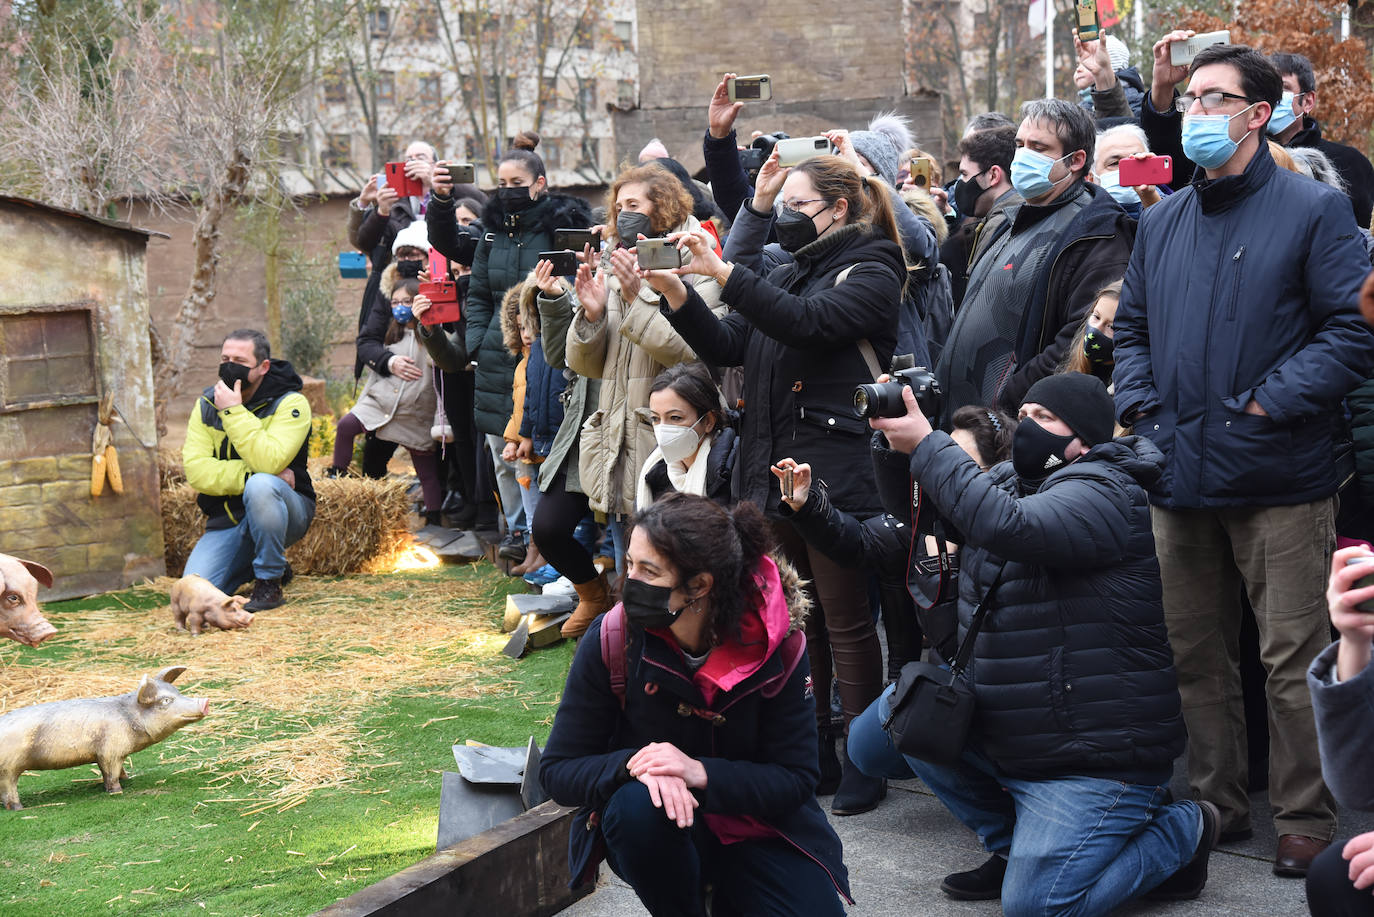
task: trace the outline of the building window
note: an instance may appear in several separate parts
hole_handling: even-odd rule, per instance
[[[59,311],[0,314],[0,410],[12,410],[54,403],[62,404],[85,403],[95,400],[96,392],[90,313],[85,308]]]
[[[409,12],[407,19],[407,27],[411,38],[420,41],[430,41],[438,39],[438,22],[435,14],[432,10],[416,9]]]
[[[280,134],[280,157],[290,166],[304,166],[307,162],[307,149],[304,134],[297,132],[288,132]]]
[[[624,20],[616,20],[614,23],[614,33],[616,40],[623,45],[628,47],[633,41],[633,33],[634,29],[633,22]]]
[[[322,157],[323,166],[330,168],[347,168],[352,164],[351,145],[351,135],[331,133],[326,136],[326,142]]]
[[[547,169],[558,169],[562,167],[562,140],[545,137],[541,139],[539,150],[542,159]]]
[[[636,105],[636,87],[634,81],[628,80],[617,80],[617,104],[620,109],[633,109]]]
[[[332,104],[342,104],[348,102],[348,88],[343,74],[338,71],[333,71],[324,76],[323,85],[325,102]]]
[[[390,71],[379,71],[377,75],[376,89],[378,102],[384,104],[394,104],[396,100],[395,79],[394,73]]]
[[[439,75],[426,75],[418,78],[418,90],[422,104],[436,104],[442,101],[440,97],[441,93],[441,84]]]
[[[378,150],[382,158],[391,161],[396,161],[403,158],[404,150],[399,136],[394,134],[378,134]]]
[[[578,92],[578,104],[581,109],[586,112],[590,112],[595,109],[597,97],[595,82],[589,79],[579,81]]]
[[[591,16],[588,15],[578,21],[575,28],[574,45],[580,49],[588,50],[594,48],[595,26]]]
[[[368,26],[371,36],[375,39],[386,38],[391,32],[391,16],[390,11],[383,7],[379,7],[368,14]]]
[[[546,105],[555,101],[558,97],[557,80],[552,77],[540,77],[540,85],[541,99]]]

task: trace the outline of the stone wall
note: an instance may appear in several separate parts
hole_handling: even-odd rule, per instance
[[[164,572],[152,382],[147,328],[148,299],[144,265],[145,235],[60,211],[0,198],[0,428],[0,551],[44,564],[54,571],[55,587],[42,593],[45,600],[122,588]],[[122,472],[125,493],[90,496],[92,434],[96,424],[98,396],[111,393],[119,419],[111,426]],[[90,315],[89,334],[70,335],[68,344],[35,327],[51,315]],[[66,349],[80,337],[93,346],[85,356],[22,360],[46,345],[49,353]],[[35,374],[49,374],[47,385],[34,385]],[[49,393],[36,400],[22,393],[39,389]]]
[[[903,4],[898,0],[859,0],[833,5],[798,4],[784,0],[759,0],[746,8],[716,0],[665,0],[639,6],[640,108],[615,114],[617,158],[631,162],[645,142],[656,136],[694,173],[703,166],[701,147],[708,101],[723,72],[771,75],[773,102],[746,104],[736,125],[743,143],[752,131],[783,130],[793,136],[805,136],[830,127],[860,128],[877,112],[895,109],[912,118],[914,132],[922,146],[939,144],[940,128],[939,97],[930,93],[907,95],[904,80]]]

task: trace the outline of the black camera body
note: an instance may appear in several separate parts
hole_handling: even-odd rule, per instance
[[[789,139],[787,134],[781,130],[771,133],[761,135],[754,139],[750,147],[739,152],[740,161],[742,166],[749,175],[751,183],[756,177],[758,172],[771,154],[776,143],[781,139]]]
[[[916,366],[910,368],[895,370],[888,382],[859,385],[855,390],[853,400],[856,415],[861,418],[883,417],[888,418],[905,416],[907,412],[902,396],[902,388],[911,388],[922,413],[935,424],[942,411],[942,392],[934,374],[925,366]]]

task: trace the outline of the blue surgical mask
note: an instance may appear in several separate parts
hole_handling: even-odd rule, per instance
[[[1195,163],[1205,169],[1216,169],[1225,164],[1235,153],[1241,141],[1232,140],[1229,135],[1229,125],[1234,118],[1245,114],[1254,104],[1232,116],[1223,115],[1188,114],[1183,117],[1182,142],[1185,155]],[[1249,136],[1249,131],[1242,139]]]
[[[1141,203],[1138,193],[1131,187],[1121,185],[1119,171],[1113,170],[1100,174],[1099,179],[1099,185],[1110,194],[1112,198],[1124,207]]]
[[[1284,90],[1281,100],[1274,109],[1266,129],[1268,134],[1272,136],[1281,133],[1294,123],[1298,119],[1293,107],[1295,94]]]
[[[1058,159],[1054,159],[1025,147],[1016,150],[1011,167],[1011,181],[1014,188],[1024,199],[1029,200],[1040,197],[1050,192],[1059,182],[1051,181],[1050,174],[1055,164],[1069,158],[1072,153]]]
[[[392,315],[394,320],[399,324],[407,324],[414,320],[414,316],[410,304],[406,303],[400,304],[392,304]]]

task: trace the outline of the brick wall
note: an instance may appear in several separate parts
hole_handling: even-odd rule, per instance
[[[932,93],[906,95],[904,79],[904,43],[901,0],[857,0],[836,4],[799,4],[785,0],[760,0],[745,7],[713,0],[666,0],[639,6],[640,108],[615,114],[617,161],[632,161],[641,147],[656,135],[693,174],[703,167],[701,148],[709,99],[723,72],[771,75],[773,101],[747,104],[736,124],[741,140],[747,144],[750,131],[785,130],[790,136],[806,136],[831,127],[861,128],[877,112],[894,109],[912,118],[914,132],[922,146],[938,145],[941,134],[939,98]]]

